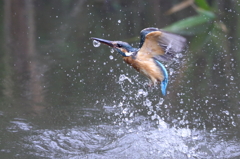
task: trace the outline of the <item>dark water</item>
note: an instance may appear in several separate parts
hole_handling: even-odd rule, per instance
[[[147,87],[148,80],[124,63],[119,55],[106,46],[94,47],[89,37],[96,37],[114,40],[122,40],[130,42],[137,47],[139,42],[132,39],[137,37],[142,29],[150,26],[162,28],[174,22],[196,14],[191,7],[169,17],[163,14],[172,6],[174,2],[153,1],[149,2],[143,1],[90,1],[31,1],[27,0],[21,3],[6,1],[0,3],[2,8],[1,15],[1,53],[0,75],[1,79],[0,92],[0,154],[1,158],[184,158],[240,158],[240,141],[239,126],[240,122],[239,99],[239,74],[237,45],[233,41],[229,41],[228,50],[223,51],[214,45],[220,45],[224,48],[223,40],[221,39],[198,48],[191,47],[184,53],[182,58],[177,58],[174,63],[167,67],[170,75],[170,81],[167,92],[167,96],[163,97],[159,88],[151,90]],[[222,8],[227,14],[228,21],[235,25],[237,11],[229,5],[221,4]],[[232,29],[226,36],[229,40],[238,39],[237,30]],[[193,37],[188,36],[189,44],[194,43]],[[231,28],[231,24],[226,26]],[[20,9],[25,7],[24,11]]]

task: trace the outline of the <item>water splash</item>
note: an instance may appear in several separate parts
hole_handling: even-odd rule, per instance
[[[93,40],[93,45],[94,47],[98,47],[102,44],[101,43],[95,40]]]
[[[164,100],[164,98],[160,98],[159,103],[161,106],[163,104]]]
[[[109,57],[110,60],[113,60],[114,58],[111,54]]]
[[[141,96],[146,97],[148,94],[148,92],[143,90],[144,89],[139,89],[137,94],[136,97],[140,97]]]
[[[175,57],[179,59],[179,58],[183,58],[183,57],[182,53],[178,53],[178,55],[177,53]]]
[[[132,85],[132,83],[131,79],[124,74],[121,74],[119,77],[119,81],[117,81],[121,84],[126,80],[130,82]]]
[[[114,51],[114,49],[110,49],[110,52],[113,53]]]

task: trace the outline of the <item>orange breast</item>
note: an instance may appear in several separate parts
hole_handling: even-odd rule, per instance
[[[156,84],[162,81],[163,81],[164,77],[162,72],[161,70],[156,64],[154,60],[155,59],[150,58],[146,55],[147,56],[136,57],[136,59],[133,59],[131,56],[127,57],[123,57],[124,61],[133,67],[139,72],[143,74],[149,78],[152,82],[154,84]]]

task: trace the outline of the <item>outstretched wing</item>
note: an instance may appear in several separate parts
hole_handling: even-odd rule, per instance
[[[170,33],[164,31],[157,28],[146,28],[141,31],[140,44],[140,49],[137,56],[146,56],[154,57],[159,60],[163,61],[167,61],[173,58],[175,53],[177,53],[182,52],[186,45],[186,40],[184,37]]]

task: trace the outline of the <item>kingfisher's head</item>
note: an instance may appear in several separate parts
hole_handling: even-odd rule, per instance
[[[132,47],[132,46],[125,42],[121,41],[111,41],[103,39],[96,38],[92,38],[90,39],[95,40],[99,42],[107,45],[113,48],[114,49],[123,56],[125,57],[133,55],[133,53],[137,51],[137,49]]]

